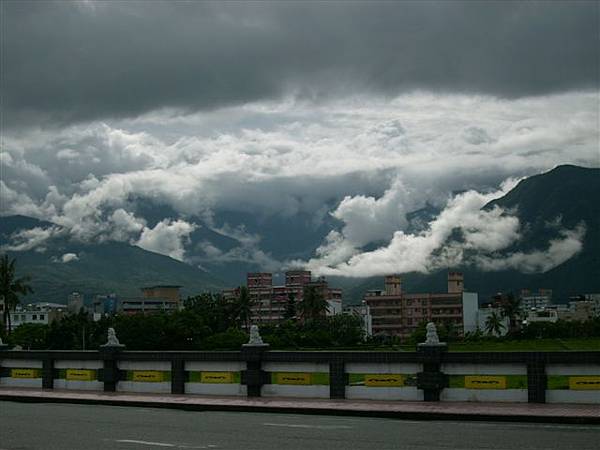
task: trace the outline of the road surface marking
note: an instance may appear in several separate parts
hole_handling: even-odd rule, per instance
[[[176,448],[187,449],[202,449],[217,448],[217,446],[210,444],[203,446],[196,446],[181,444],[176,444],[157,442],[139,440],[125,439],[115,440],[115,442],[124,443],[138,444],[142,445],[162,447]]]
[[[174,444],[156,442],[137,440],[126,439],[122,439],[120,440],[116,440],[116,442],[125,443],[129,443],[145,445],[164,447],[176,447],[176,445]]]
[[[263,423],[264,426],[270,426],[283,427],[296,428],[319,429],[351,429],[351,426],[343,425],[318,425],[300,424],[278,423]]]

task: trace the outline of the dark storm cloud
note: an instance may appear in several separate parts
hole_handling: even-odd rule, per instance
[[[5,126],[41,120],[64,122],[110,117],[134,116],[157,108],[171,107],[194,110],[278,97],[286,93],[313,98],[368,92],[389,95],[416,88],[448,92],[476,92],[512,98],[575,89],[597,88],[598,80],[598,3],[594,2],[444,2],[360,3],[191,3],[129,2],[3,2],[2,81]]]

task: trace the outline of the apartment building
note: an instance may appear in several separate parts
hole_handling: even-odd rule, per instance
[[[545,308],[553,304],[552,303],[553,291],[550,289],[545,289],[541,288],[536,291],[532,291],[528,289],[522,289],[520,293],[520,298],[521,308],[526,312],[534,308],[538,309],[541,308]]]
[[[456,327],[460,334],[477,329],[478,294],[465,291],[463,274],[459,272],[448,272],[448,288],[446,293],[403,293],[401,276],[395,275],[389,275],[384,278],[385,291],[378,290],[368,291],[364,297],[364,303],[368,306],[371,318],[372,331],[374,335],[385,335],[406,338],[417,329],[421,323],[430,321],[440,324],[452,324]]]
[[[181,300],[180,291],[181,286],[173,285],[155,285],[141,288],[142,293],[142,297],[132,297],[120,299],[118,306],[118,312],[125,314],[145,314],[161,312],[170,312],[177,311],[180,307]]]
[[[23,324],[35,324],[48,325],[56,320],[60,320],[66,313],[66,306],[62,304],[44,302],[42,303],[34,303],[23,306],[19,305],[12,311],[10,311],[11,325],[13,329]]]
[[[252,302],[252,309],[251,322],[257,324],[278,323],[285,319],[285,314],[290,300],[292,297],[297,305],[303,299],[305,290],[309,288],[315,288],[328,303],[327,316],[342,313],[342,289],[330,288],[325,278],[312,279],[311,271],[297,270],[290,270],[285,273],[285,285],[273,285],[273,278],[272,273],[264,272],[247,273],[247,281],[248,293]],[[232,289],[223,290],[223,298],[231,298],[239,295],[239,291]]]
[[[94,321],[98,321],[104,316],[114,315],[118,312],[120,303],[120,298],[114,293],[109,294],[101,294],[95,295],[90,306],[89,311],[92,315]]]

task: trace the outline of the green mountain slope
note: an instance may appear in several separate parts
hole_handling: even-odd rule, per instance
[[[557,297],[564,300],[570,295],[600,291],[600,170],[573,166],[559,166],[552,171],[525,179],[503,197],[484,206],[488,208],[498,205],[515,213],[521,221],[523,238],[514,244],[508,251],[544,250],[551,239],[558,237],[560,227],[572,229],[582,222],[587,226],[583,251],[564,263],[545,273],[537,274],[526,274],[513,270],[485,272],[472,267],[459,267],[465,274],[466,289],[478,292],[482,301],[496,292],[542,287],[554,289]],[[77,290],[87,294],[116,292],[122,295],[137,295],[142,285],[165,283],[182,285],[186,295],[242,282],[246,271],[261,269],[244,263],[214,264],[202,263],[203,267],[210,267],[210,273],[161,255],[122,243],[110,243],[90,245],[76,244],[62,237],[52,239],[44,253],[33,251],[11,253],[17,257],[20,271],[31,275],[36,292],[32,299],[63,302],[71,291]],[[366,279],[333,278],[330,285],[343,287],[346,303],[358,303],[367,289],[383,288],[383,276]],[[446,287],[446,272],[440,271],[432,274],[403,274],[404,288],[410,292],[444,291]],[[5,244],[9,236],[16,231],[36,227],[47,228],[53,224],[22,216],[0,217],[0,245]],[[308,255],[321,241],[331,223],[328,227],[312,230],[310,237],[299,239],[287,251],[296,257],[304,247]],[[276,226],[258,222],[253,226],[281,235],[284,240],[290,224],[282,222]],[[278,259],[287,260],[283,241],[268,248]],[[66,263],[52,262],[66,253],[76,253],[80,259]],[[427,209],[420,212],[425,222],[436,212]],[[196,240],[220,238],[206,233],[195,237]],[[302,224],[291,230],[299,233],[309,225]],[[558,219],[560,226],[548,226]],[[221,245],[229,242],[223,237]]]
[[[166,256],[147,251],[135,246],[114,242],[90,245],[74,243],[64,238],[54,238],[47,244],[45,252],[31,251],[8,252],[10,256],[17,258],[18,272],[32,276],[31,283],[35,292],[24,301],[45,301],[65,303],[68,294],[74,291],[82,292],[88,298],[95,294],[117,293],[122,296],[134,296],[140,294],[139,287],[156,284],[174,284],[181,285],[183,295],[190,295],[209,290],[219,289],[225,286],[221,280],[194,267]],[[0,217],[0,245],[6,244],[9,236],[17,230],[30,229],[36,227],[46,228],[52,224],[21,216]],[[76,253],[79,259],[65,263],[58,262],[64,253]]]
[[[503,197],[489,203],[485,208],[490,208],[496,205],[515,212],[521,222],[523,238],[507,250],[528,252],[534,249],[545,249],[551,239],[558,237],[560,227],[571,229],[584,222],[586,230],[582,251],[562,264],[544,273],[528,274],[514,270],[484,271],[471,267],[457,267],[465,273],[465,285],[467,289],[479,293],[480,300],[484,301],[498,291],[517,291],[523,288],[537,289],[541,287],[553,289],[556,301],[566,301],[569,296],[584,293],[600,293],[600,169],[563,165],[545,173],[525,179]],[[446,290],[446,271],[439,271],[431,274],[403,273],[403,285],[407,292],[440,292]],[[359,303],[366,290],[383,288],[383,276],[360,280],[346,289],[345,296],[349,303]],[[550,226],[560,217],[560,226]]]

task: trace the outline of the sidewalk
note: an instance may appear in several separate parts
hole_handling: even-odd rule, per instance
[[[0,391],[0,401],[72,403],[81,404],[167,408],[197,411],[232,411],[335,415],[376,417],[417,420],[462,420],[592,424],[600,424],[600,405],[503,403],[494,403],[450,402],[439,403],[357,400],[341,400],[282,398],[258,398],[157,394],[89,392],[85,391],[48,390],[2,387]]]

